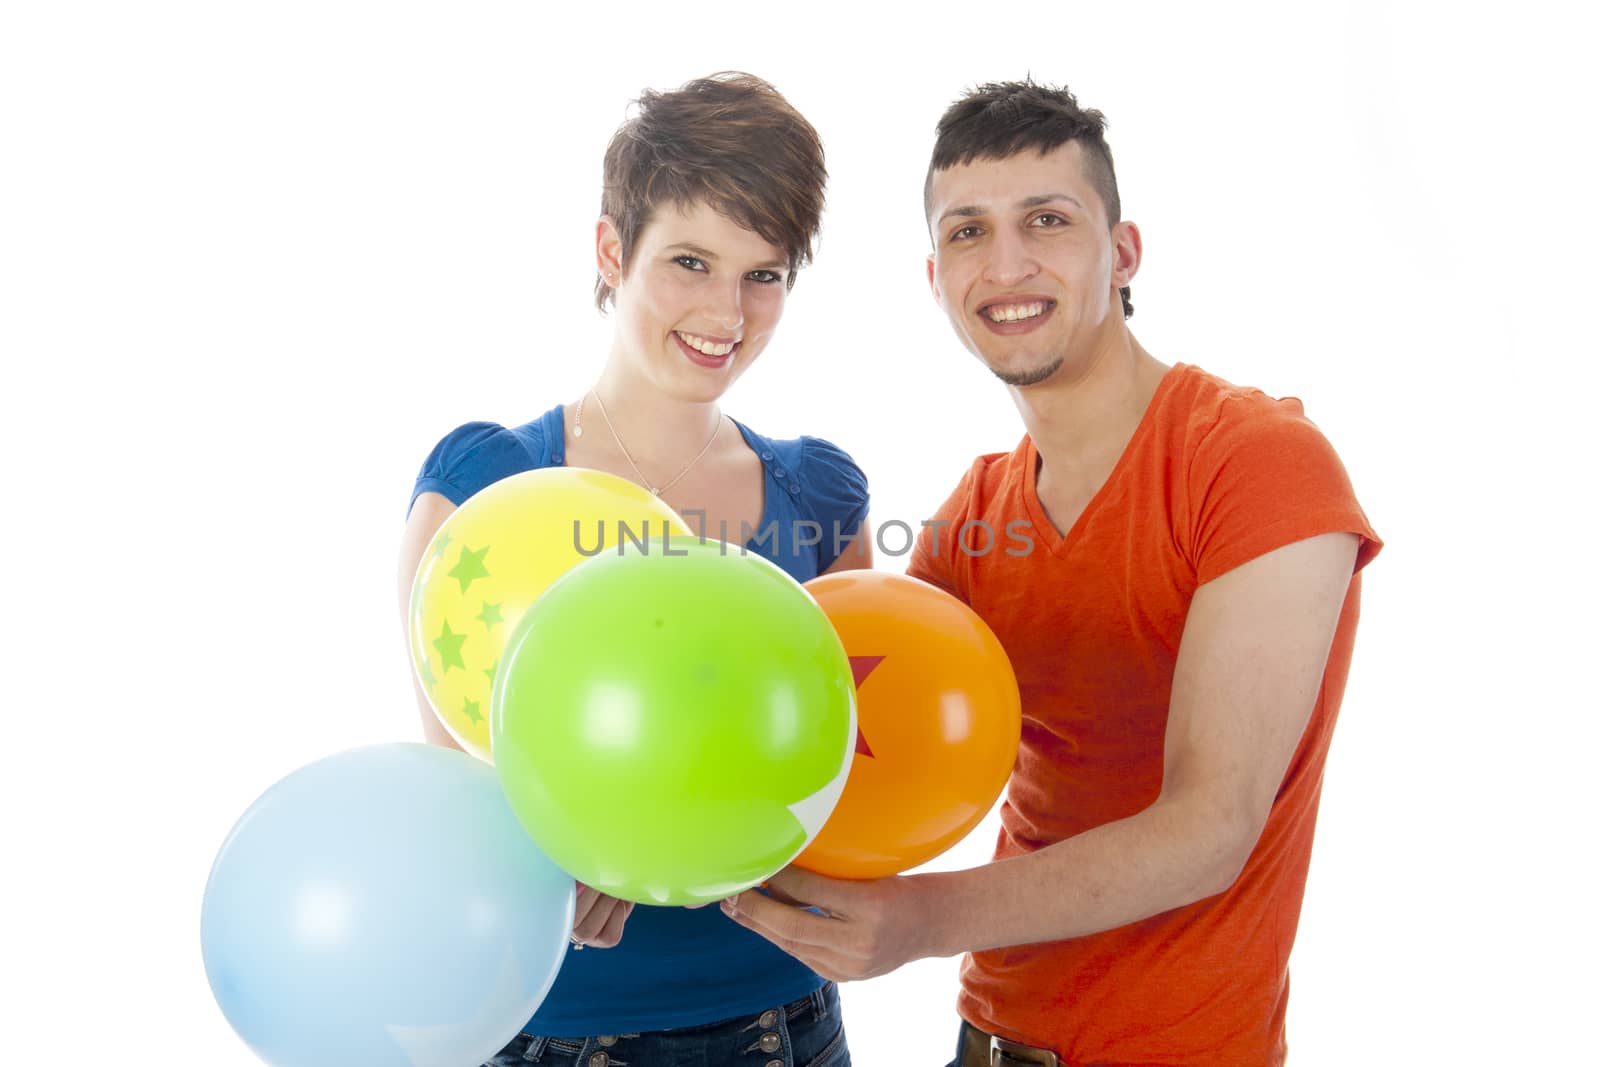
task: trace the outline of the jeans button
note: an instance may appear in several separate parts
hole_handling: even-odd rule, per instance
[[[784,1067],[782,1060],[775,1059],[767,1061],[765,1067]]]
[[[606,1035],[597,1038],[597,1043],[604,1048],[608,1048],[615,1045],[619,1039],[616,1036]]]
[[[589,1057],[587,1063],[588,1067],[608,1067],[610,1062],[610,1058],[608,1054],[604,1052],[596,1052]]]
[[[768,1010],[759,1017],[758,1024],[763,1030],[769,1030],[776,1025],[779,1013],[775,1010]]]
[[[759,1046],[762,1051],[768,1053],[772,1053],[776,1052],[781,1048],[782,1040],[779,1034],[770,1031],[762,1034],[759,1040]]]

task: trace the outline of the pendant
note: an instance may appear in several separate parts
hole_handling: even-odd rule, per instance
[[[574,438],[581,438],[583,435],[583,429],[580,425],[576,425],[572,431]]]
[[[660,489],[655,487],[651,487],[650,492],[655,496],[659,497],[660,493]]]

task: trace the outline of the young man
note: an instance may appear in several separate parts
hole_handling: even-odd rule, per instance
[[[1334,451],[1294,400],[1275,400],[1180,363],[1169,367],[1144,350],[1125,324],[1142,247],[1138,228],[1122,219],[1102,115],[1079,107],[1070,93],[1026,82],[985,85],[951,107],[941,121],[924,194],[932,239],[929,285],[961,341],[1009,387],[1028,433],[1012,453],[980,456],[924,532],[908,571],[971,603],[1004,642],[1022,687],[1024,726],[994,862],[974,870],[849,884],[790,869],[771,882],[781,894],[822,909],[812,914],[751,891],[725,904],[731,915],[831,978],[869,978],[923,956],[964,954],[957,1063],[1257,1065],[1284,1061],[1287,960],[1297,926],[1326,754],[1347,676],[1358,612],[1360,571],[1380,548]],[[1033,541],[1030,552],[992,535],[1020,519]]]

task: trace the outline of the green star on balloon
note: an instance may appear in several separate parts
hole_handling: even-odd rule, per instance
[[[486,628],[491,630],[494,625],[504,622],[501,612],[501,603],[491,604],[485,601],[482,610],[476,618],[484,624]]]
[[[461,656],[461,648],[468,635],[452,633],[448,620],[445,620],[439,637],[432,642],[441,657],[443,670],[446,674],[452,666],[465,669],[464,661]]]
[[[489,548],[486,544],[482,549],[475,551],[463,546],[461,554],[455,567],[448,572],[448,576],[456,578],[460,584],[460,592],[464,593],[473,580],[489,577],[489,573],[482,563]]]
[[[491,683],[493,683],[495,673],[498,667],[498,660],[496,662],[482,672],[487,676]]]
[[[448,547],[453,541],[453,535],[445,531],[440,537],[435,547],[434,558],[439,559],[443,557]]]
[[[437,684],[438,679],[434,674],[430,662],[426,656],[422,656],[419,671],[419,677],[427,690],[431,692]]]
[[[475,724],[482,721],[482,717],[479,710],[480,706],[479,702],[471,699],[464,699],[463,714],[467,719]]]

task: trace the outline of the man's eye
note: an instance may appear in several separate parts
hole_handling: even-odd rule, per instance
[[[1035,217],[1034,221],[1036,225],[1047,227],[1053,227],[1067,224],[1067,220],[1063,217],[1054,213],[1043,213]]]
[[[978,226],[968,225],[959,228],[950,235],[950,240],[966,240],[976,236],[981,232]]]
[[[688,255],[681,255],[674,257],[674,262],[688,269],[705,272],[706,267],[703,261],[696,257]]]

